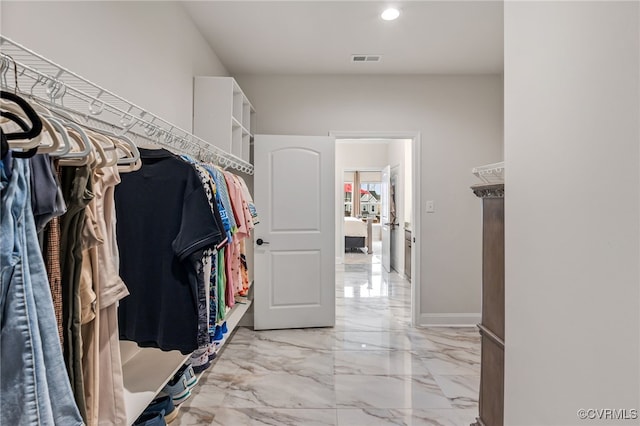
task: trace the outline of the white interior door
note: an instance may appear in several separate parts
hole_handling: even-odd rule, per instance
[[[391,169],[390,180],[389,205],[390,207],[389,220],[392,224],[390,227],[390,268],[398,272],[400,270],[399,254],[400,254],[398,242],[398,227],[396,222],[397,220],[398,196],[397,192],[398,186],[398,168],[397,166]]]
[[[390,220],[390,166],[386,166],[382,171],[381,176],[381,229],[382,249],[381,262],[384,268],[387,272],[391,271],[390,263],[391,255],[390,251],[391,231],[391,226],[393,226]]]
[[[254,273],[254,329],[274,329],[333,326],[335,322],[335,274],[334,219],[335,203],[334,196],[335,138],[329,137],[256,135],[254,143],[254,182],[255,202],[260,214],[260,222],[255,228]]]

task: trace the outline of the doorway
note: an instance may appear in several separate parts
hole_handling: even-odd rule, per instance
[[[360,264],[381,263],[382,249],[382,235],[381,231],[382,223],[383,191],[382,172],[376,167],[368,167],[360,166],[356,168],[347,168],[343,173],[343,200],[342,207],[344,215],[342,234],[338,236],[344,243],[343,263]],[[348,154],[345,150],[353,150],[353,143],[340,141],[336,150],[337,156]],[[369,146],[365,143],[358,143],[355,150],[381,150],[386,151],[386,145],[380,144]],[[381,157],[386,158],[386,152]]]
[[[418,324],[419,282],[419,264],[413,259],[419,259],[420,246],[415,236],[419,234],[419,217],[415,214],[419,203],[419,182],[420,170],[416,160],[419,156],[419,133],[409,132],[381,133],[338,132],[329,134],[336,139],[336,264],[343,265],[356,263],[381,265],[383,257],[383,226],[388,224],[386,245],[388,260],[392,267],[389,273],[403,278],[414,277],[411,287],[411,324]],[[356,241],[347,234],[354,232],[345,228],[353,226],[347,222],[360,220],[363,224],[359,225],[367,230],[365,239]],[[385,191],[389,201],[389,213],[382,224],[382,196]],[[387,170],[387,187],[383,191],[380,177],[385,166],[391,166]],[[410,252],[406,251],[405,246],[410,246]],[[404,239],[406,235],[410,235],[409,240]],[[412,270],[405,271],[405,265]]]

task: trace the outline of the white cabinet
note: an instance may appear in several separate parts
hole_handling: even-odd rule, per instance
[[[216,77],[196,76],[194,80],[193,134],[211,143],[245,161],[250,162],[250,142],[255,124],[255,110],[233,77]]]

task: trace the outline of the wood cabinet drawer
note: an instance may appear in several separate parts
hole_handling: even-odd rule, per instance
[[[481,332],[482,336],[482,340],[480,395],[479,408],[480,418],[485,425],[498,426],[502,426],[504,419],[503,405],[504,397],[504,347],[486,334]]]

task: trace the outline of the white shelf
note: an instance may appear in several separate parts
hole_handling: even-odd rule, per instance
[[[127,424],[131,425],[139,416],[177,371],[189,358],[178,351],[165,351],[155,348],[140,348],[133,342],[121,340],[120,345],[123,365],[124,397],[126,405]]]
[[[228,338],[232,333],[232,332],[238,325],[240,321],[247,311],[251,305],[253,301],[248,299],[242,303],[237,302],[227,315],[226,318],[228,332],[224,336],[219,346],[220,349],[226,343]]]
[[[127,424],[131,425],[140,415],[182,365],[188,361],[189,355],[185,356],[178,351],[164,351],[154,348],[139,348],[136,343],[128,341],[120,341],[120,345],[123,367],[123,372],[127,418]],[[252,304],[252,300],[243,297],[242,303],[238,302],[227,312],[226,319],[228,332],[224,336],[218,348],[223,347],[226,342]]]
[[[499,162],[473,168],[472,171],[473,174],[484,183],[489,184],[495,184],[504,183],[504,176],[505,166],[504,162]]]
[[[248,162],[249,158],[249,151],[243,148],[242,134],[253,134],[255,113],[253,106],[232,77],[217,77],[199,76],[194,78],[194,95],[193,128],[195,135],[210,140],[219,147]],[[236,129],[241,129],[240,134],[236,134]]]
[[[137,144],[152,143],[166,147],[171,151],[190,155],[206,162],[217,162],[246,173],[253,174],[253,167],[249,163],[230,154],[230,147],[218,142],[219,135],[205,132],[206,137],[194,135],[195,131],[187,131],[114,93],[6,37],[0,34],[0,62],[8,61],[16,70],[14,78],[5,78],[7,69],[3,71],[2,85],[4,90],[22,92],[37,100],[44,105],[51,104],[71,115],[76,121],[85,122],[93,127],[128,136]],[[228,114],[231,110],[232,90],[230,86],[227,94],[216,99],[217,104],[210,104],[196,105],[199,98],[194,95],[194,111],[205,110],[208,116],[198,118],[216,129],[219,117],[227,118],[222,129],[229,126]],[[227,98],[229,104],[223,107],[220,102]],[[244,97],[239,87],[236,83],[237,91]],[[230,138],[229,130],[226,140]],[[216,107],[221,109],[220,115]]]
[[[247,101],[243,103],[242,108],[243,108],[242,117],[242,123],[244,128],[248,128],[250,126],[251,110],[252,109],[251,104]]]
[[[242,158],[243,151],[242,136],[243,131],[241,127],[234,127],[232,130],[232,140],[231,153],[237,157]]]
[[[248,159],[250,155],[250,143],[251,135],[248,133],[243,133],[242,138],[242,158],[246,158]]]
[[[243,317],[250,307],[253,301],[247,298],[246,302],[242,303],[235,302],[237,303],[228,312],[225,319],[227,326],[228,331],[223,337],[218,346],[218,351],[228,342],[229,337],[238,325]],[[211,370],[206,370],[198,374],[198,378],[199,377]]]

